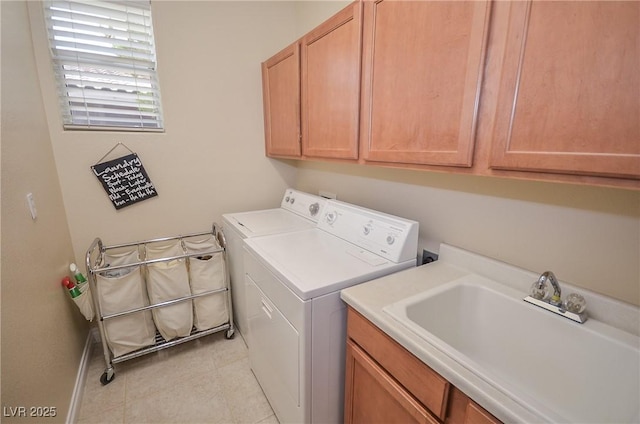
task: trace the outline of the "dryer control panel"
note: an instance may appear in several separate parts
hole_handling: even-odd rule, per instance
[[[281,204],[282,208],[290,211],[313,221],[316,222],[321,218],[323,209],[327,199],[307,193],[291,189],[286,189]]]
[[[335,200],[327,200],[323,213],[318,223],[318,228],[354,244],[359,247],[397,263],[416,259],[419,226],[418,222],[406,219]]]

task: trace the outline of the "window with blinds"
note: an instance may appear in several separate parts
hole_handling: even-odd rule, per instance
[[[150,5],[149,1],[128,0],[118,1],[67,0],[55,1],[48,0],[43,2],[55,75],[57,82],[64,129],[119,130],[139,130],[154,131],[162,130],[163,126]]]

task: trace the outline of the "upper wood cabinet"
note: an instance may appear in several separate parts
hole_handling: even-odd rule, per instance
[[[363,0],[354,2],[262,65],[267,156],[275,157],[336,159],[368,164],[494,176],[572,182],[640,189],[640,1],[417,1]]]
[[[262,63],[262,71],[264,118],[266,153],[268,156],[299,157],[301,153],[300,140],[300,94],[299,45],[297,41],[266,61]]]
[[[358,159],[360,80],[361,26],[362,3],[354,2],[302,38],[301,62],[302,78],[301,82],[302,98],[301,113],[303,155],[311,157],[349,159]]]
[[[505,43],[489,165],[494,169],[518,170],[616,177],[640,179],[640,1],[557,2],[537,2],[511,2],[504,34],[499,40]]]
[[[448,1],[366,1],[364,9],[362,95],[361,118],[361,152],[364,160],[395,163],[441,165],[468,167],[472,164],[475,130],[491,4],[485,1],[462,2]]]

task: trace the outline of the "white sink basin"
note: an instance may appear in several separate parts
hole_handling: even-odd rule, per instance
[[[522,301],[526,294],[476,275],[469,275],[388,306],[382,309],[413,332],[467,369],[547,422],[614,423],[638,422],[640,393],[640,338],[592,319],[581,325]]]

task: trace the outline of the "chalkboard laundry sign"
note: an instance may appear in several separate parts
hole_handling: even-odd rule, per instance
[[[104,189],[115,208],[118,210],[144,200],[149,199],[158,195],[154,186],[147,174],[138,155],[127,148],[132,153],[127,155],[108,161],[95,164],[91,167],[94,173],[101,183]],[[104,156],[101,160],[122,143],[119,143]]]

